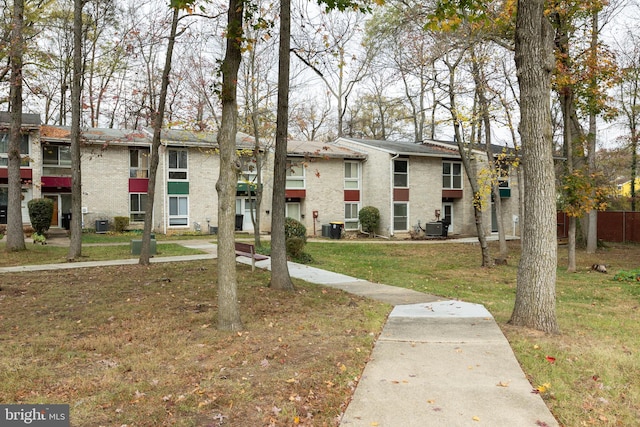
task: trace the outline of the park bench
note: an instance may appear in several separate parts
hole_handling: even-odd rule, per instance
[[[252,270],[253,272],[255,269],[255,261],[265,260],[270,257],[263,255],[255,253],[255,245],[248,243],[239,242],[235,242],[235,252],[236,256],[242,256],[246,257],[251,258],[251,262]]]

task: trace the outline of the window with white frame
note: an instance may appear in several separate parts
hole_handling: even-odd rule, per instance
[[[144,222],[145,216],[145,211],[147,200],[147,193],[130,193],[130,207],[129,205],[130,212],[130,222]]]
[[[394,170],[394,188],[408,188],[408,160],[404,159],[396,159],[393,166]]]
[[[169,174],[169,180],[188,180],[188,153],[186,149],[169,149],[168,152]]]
[[[394,203],[394,218],[393,216],[394,230],[397,231],[404,231],[408,230],[408,203]]]
[[[345,229],[350,230],[358,230],[359,220],[358,216],[359,210],[359,203],[345,203]]]
[[[169,226],[188,226],[189,223],[188,212],[189,199],[188,196],[169,196]]]
[[[443,189],[462,189],[462,164],[459,162],[443,161],[443,183],[442,185]]]
[[[130,178],[148,178],[149,168],[149,160],[150,154],[148,148],[130,148],[129,152],[130,156]]]
[[[8,166],[9,137],[9,133],[5,132],[0,132],[0,166]],[[20,145],[20,152],[22,156],[21,166],[29,166],[29,136],[23,134]]]
[[[304,165],[300,162],[287,162],[286,181],[286,189],[305,189],[305,170]]]
[[[71,175],[71,161],[70,146],[44,145],[43,148],[43,175],[48,176],[62,176]]]
[[[359,163],[351,161],[345,161],[344,166],[344,189],[360,189],[360,182]]]

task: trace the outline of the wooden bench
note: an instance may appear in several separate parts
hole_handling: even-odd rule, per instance
[[[236,256],[243,256],[251,258],[251,262],[252,270],[253,272],[255,269],[255,260],[259,260],[257,261],[269,259],[269,257],[267,256],[255,253],[255,245],[248,243],[239,242],[235,242],[235,252]]]

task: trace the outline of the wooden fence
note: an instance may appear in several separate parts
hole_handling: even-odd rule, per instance
[[[611,242],[629,242],[640,243],[640,212],[612,211],[607,211],[603,212],[598,212],[598,239]],[[562,212],[557,212],[557,234],[558,238],[568,238],[568,218],[566,214]]]

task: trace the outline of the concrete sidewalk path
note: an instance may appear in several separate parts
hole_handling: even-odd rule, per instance
[[[560,426],[543,401],[526,378],[507,340],[491,314],[481,305],[449,300],[407,289],[375,283],[299,264],[289,263],[290,276],[395,305],[376,344],[340,425],[346,427],[467,427],[555,427]],[[258,267],[270,269],[270,259],[255,263]],[[239,262],[251,264],[249,260],[238,258]]]

